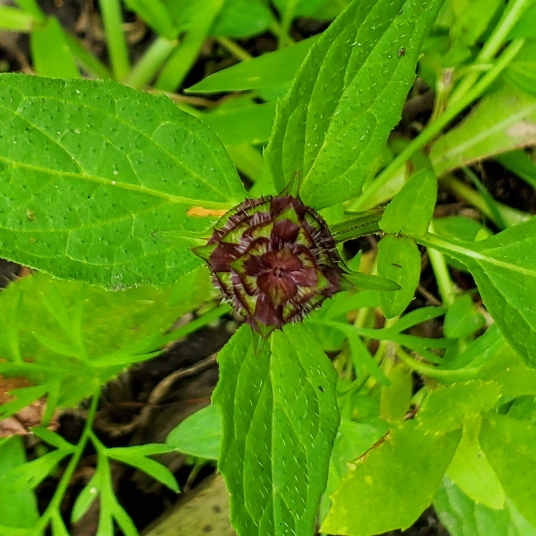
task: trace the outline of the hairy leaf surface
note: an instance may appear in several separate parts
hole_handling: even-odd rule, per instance
[[[278,108],[271,141],[266,154],[277,190],[281,190],[297,175],[301,182],[301,194],[305,204],[321,209],[359,194],[364,181],[376,171],[380,153],[389,133],[399,119],[403,103],[415,75],[415,67],[421,43],[442,4],[442,0],[356,0],[339,16],[313,47],[303,63],[289,92]]]
[[[273,333],[272,338],[259,346],[249,327],[244,325],[220,353],[220,381],[214,396],[214,403],[219,405],[222,414],[223,430],[219,466],[231,495],[231,518],[239,536],[251,536],[312,534],[321,495],[326,485],[328,464],[339,421],[335,392],[336,373],[310,331],[302,324],[293,324]]]
[[[484,303],[507,341],[520,355],[529,366],[536,368],[536,356],[534,352],[536,345],[536,309],[533,304],[536,294],[536,218],[532,218],[526,222],[519,224],[483,241],[473,242],[464,242],[453,239],[448,241],[429,235],[417,241],[438,250],[463,263],[471,272],[475,279]]]
[[[4,73],[0,78],[0,192],[0,256],[53,274],[58,277],[77,279],[109,288],[119,288],[145,283],[161,286],[172,282],[202,262],[188,250],[196,243],[195,236],[206,234],[221,212],[235,205],[244,196],[243,187],[229,158],[216,136],[197,120],[179,110],[166,97],[156,97],[110,82],[92,82],[84,80],[57,80]],[[181,238],[169,242],[157,236],[163,230],[176,230]],[[188,214],[196,207],[207,209],[208,218]]]

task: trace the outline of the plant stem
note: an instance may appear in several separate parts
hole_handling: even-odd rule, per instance
[[[282,16],[281,23],[278,38],[278,49],[283,48],[289,44],[289,34],[293,19],[294,19],[297,0],[288,0]]]
[[[54,515],[54,511],[58,511],[60,507],[73,475],[76,469],[84,451],[90,436],[98,405],[100,392],[100,388],[93,394],[86,421],[82,434],[76,446],[76,449],[64,472],[57,488],[47,508],[41,517],[38,525],[42,531],[47,525],[49,521]]]
[[[100,7],[105,31],[108,50],[110,58],[113,73],[116,80],[122,80],[130,70],[128,54],[128,50],[125,37],[122,26],[122,14],[120,0],[99,0]]]
[[[386,168],[382,171],[358,200],[358,205],[362,205],[367,200],[377,191],[382,188],[397,171],[403,165],[419,150],[434,138],[462,111],[481,95],[497,77],[519,51],[526,40],[518,39],[509,44],[492,68],[476,85],[461,98],[454,103],[441,115],[431,123],[394,158]]]
[[[241,47],[235,42],[225,37],[216,38],[216,41],[236,58],[241,61],[246,61],[252,59],[252,55]]]
[[[447,264],[442,253],[430,248],[427,248],[427,252],[434,272],[443,304],[447,307],[454,303],[456,292],[448,270]],[[431,223],[430,228],[433,233],[433,223]]]
[[[158,36],[149,47],[138,62],[123,80],[123,83],[135,88],[140,88],[146,85],[154,78],[161,67],[165,62],[177,44],[177,40],[170,40],[162,36]]]
[[[451,383],[455,382],[472,380],[476,377],[480,369],[478,368],[471,368],[455,370],[448,370],[440,369],[431,365],[426,364],[415,359],[400,348],[398,348],[397,355],[409,368],[429,377],[437,379],[441,381],[446,381]]]
[[[493,198],[481,182],[475,173],[469,167],[463,167],[462,170],[471,181],[479,193],[483,202],[485,203],[491,215],[491,218],[495,224],[500,230],[504,230],[509,226],[502,214],[497,202]]]
[[[501,19],[477,56],[474,63],[478,64],[490,62],[492,60],[503,45],[508,35],[512,29],[532,2],[532,0],[513,0],[506,8]],[[453,104],[464,96],[475,83],[478,78],[478,73],[473,72],[463,79],[451,96],[449,104]]]

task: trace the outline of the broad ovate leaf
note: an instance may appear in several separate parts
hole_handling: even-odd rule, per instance
[[[534,477],[536,470],[536,455],[534,451],[534,443],[536,439],[536,432],[532,423],[528,421],[519,421],[503,415],[494,415],[483,421],[480,436],[480,442],[483,451],[494,470],[504,490],[519,511],[532,525],[536,528],[536,511],[534,507],[536,499],[536,483]]]
[[[112,82],[93,82],[85,80],[59,80],[4,73],[0,78],[0,233],[0,256],[63,278],[75,279],[114,289],[145,283],[161,286],[169,284],[201,263],[188,249],[199,242],[194,237],[207,235],[214,221],[243,197],[243,188],[232,163],[217,137],[198,120],[181,111],[166,97],[149,95]],[[178,238],[171,240],[162,239],[161,231],[175,231]]]
[[[276,189],[281,190],[296,177],[301,184],[300,193],[305,203],[316,208],[323,208],[358,195],[365,180],[376,172],[381,151],[389,133],[399,120],[403,103],[415,75],[415,68],[422,41],[442,4],[442,0],[355,0],[335,21],[313,47],[301,66],[289,92],[278,108],[271,139],[266,154]]]
[[[526,222],[519,224],[483,241],[473,242],[465,242],[453,239],[445,240],[431,234],[417,241],[441,252],[464,264],[473,275],[484,303],[507,341],[520,355],[529,367],[536,367],[536,309],[533,304],[536,294],[536,218],[532,218]]]
[[[433,214],[437,195],[437,180],[433,172],[429,169],[422,169],[413,175],[388,205],[379,223],[380,228],[386,233],[395,234],[401,234],[418,237],[426,233]]]
[[[526,519],[520,514],[511,501],[507,499],[504,509],[494,509],[475,502],[471,499],[446,476],[441,487],[434,500],[434,506],[440,520],[451,536],[488,536],[492,535],[525,536],[536,536],[536,528],[530,525]]]
[[[440,484],[445,470],[450,462],[460,438],[460,431],[450,432],[444,435],[427,432],[417,426],[416,421],[407,421],[402,424],[394,426],[381,443],[369,451],[350,466],[350,470],[333,496],[333,505],[321,528],[323,532],[353,536],[371,536],[399,528],[408,528],[431,502]]]
[[[223,431],[218,467],[224,477],[231,496],[231,520],[239,536],[313,534],[320,499],[326,485],[329,460],[339,421],[335,390],[337,378],[336,372],[311,333],[303,324],[293,324],[274,332],[266,342],[253,335],[249,326],[243,325],[219,355],[220,379],[213,401],[221,411]]]

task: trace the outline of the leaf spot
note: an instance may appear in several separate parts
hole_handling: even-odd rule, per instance
[[[187,213],[188,216],[200,217],[215,216],[220,217],[227,213],[227,209],[208,209],[198,206],[194,206],[189,209]]]

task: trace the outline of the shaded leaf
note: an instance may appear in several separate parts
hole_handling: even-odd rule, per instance
[[[536,438],[536,431],[531,423],[524,421],[518,421],[503,415],[495,415],[483,420],[480,436],[480,443],[487,458],[497,475],[505,492],[529,523],[536,527],[536,511],[534,507],[536,500],[536,482],[534,478],[536,471],[536,455],[534,449]]]
[[[451,536],[536,536],[536,529],[525,520],[511,502],[507,500],[505,508],[501,510],[493,509],[474,502],[468,497],[446,476],[442,486],[434,500],[434,506],[440,520]]]

